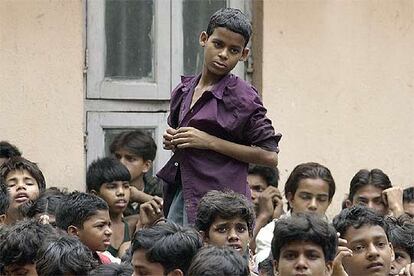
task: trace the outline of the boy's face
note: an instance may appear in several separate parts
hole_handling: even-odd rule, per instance
[[[297,190],[293,196],[290,192],[286,196],[292,209],[294,213],[312,213],[317,214],[323,216],[330,204],[329,197],[329,187],[328,183],[321,179],[315,179],[307,178],[299,181]]]
[[[165,275],[164,271],[164,267],[159,263],[154,263],[149,261],[146,257],[146,250],[142,249],[140,249],[133,252],[132,260],[132,264],[134,271],[133,276],[148,276],[155,275],[153,276],[160,275]]]
[[[281,275],[285,276],[296,275],[323,276],[331,275],[332,269],[332,262],[326,262],[323,250],[322,250],[321,246],[309,241],[295,241],[288,243],[281,248],[279,260],[273,262],[275,275]]]
[[[347,241],[347,247],[352,250],[353,255],[350,257],[344,257],[342,261],[344,268],[349,276],[356,276],[360,275],[369,276],[380,275],[382,276],[389,275],[392,257],[394,253],[393,252],[392,246],[388,241],[386,234],[383,228],[379,226],[372,226],[366,225],[357,229],[353,227],[348,228],[344,236]]]
[[[402,268],[404,268],[404,267],[412,262],[411,258],[409,254],[404,248],[398,247],[394,247],[394,259],[391,263],[391,270],[390,275],[398,275]]]
[[[250,237],[247,222],[239,217],[237,217],[230,219],[224,219],[220,217],[216,217],[210,227],[207,233],[203,233],[204,242],[210,245],[219,246],[228,246],[233,248],[237,251],[243,254],[247,251],[248,245],[250,241]]]
[[[228,29],[223,27],[217,27],[209,37],[205,31],[201,33],[199,40],[200,45],[204,48],[204,68],[210,73],[216,76],[223,76],[227,74],[236,66],[238,62],[246,59],[248,55],[249,49],[244,47],[245,41],[243,36]]]
[[[255,174],[248,174],[247,179],[251,193],[252,200],[256,208],[258,204],[258,198],[261,193],[268,187],[268,185],[264,178],[262,176]]]
[[[372,185],[365,185],[357,190],[353,197],[352,201],[351,203],[348,199],[346,203],[348,208],[354,205],[360,204],[368,207],[375,210],[379,214],[384,216],[387,212],[387,207],[384,202],[382,194],[383,190],[379,188]]]
[[[109,214],[108,210],[98,210],[96,213],[84,221],[82,229],[76,228],[75,234],[79,237],[80,241],[84,244],[91,250],[94,252],[97,251],[105,251],[110,244],[110,240],[112,233],[112,231],[110,227],[111,223]]]
[[[6,276],[37,276],[36,265],[33,263],[27,263],[29,264],[20,265],[14,264],[8,265],[4,267],[4,271]]]
[[[99,196],[106,201],[109,207],[109,211],[114,214],[121,214],[126,208],[130,197],[130,193],[129,182],[125,181],[114,181],[114,182],[102,184],[98,193]]]
[[[406,214],[407,214],[412,218],[414,218],[414,202],[404,202],[403,204],[403,208]]]
[[[40,190],[39,192],[39,187],[37,182],[31,175],[27,170],[16,170],[11,172],[7,174],[6,179],[6,184],[9,190],[10,204],[10,209],[17,209],[21,205],[29,200],[36,200],[39,196]]]
[[[115,151],[114,155],[122,164],[126,166],[131,175],[131,183],[137,179],[141,177],[151,168],[152,162],[153,161],[149,160],[144,161],[143,158],[136,155],[124,149],[120,149],[120,150]]]

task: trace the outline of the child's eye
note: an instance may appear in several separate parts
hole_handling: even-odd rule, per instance
[[[227,228],[223,227],[220,227],[216,229],[217,232],[222,233],[226,233],[227,232]]]
[[[233,49],[235,48],[231,49],[230,48],[230,52],[233,54],[237,54],[241,52],[240,51],[239,49]]]
[[[247,231],[247,227],[245,226],[238,226],[237,230],[238,230],[239,233],[243,233]]]
[[[378,242],[377,245],[378,247],[383,248],[387,245],[386,244],[385,242]]]
[[[364,250],[364,246],[362,245],[357,245],[353,247],[352,250],[352,251],[357,252],[362,252]]]
[[[312,196],[308,194],[301,194],[300,197],[301,199],[306,200],[311,200]]]
[[[296,256],[294,253],[290,252],[283,254],[283,257],[288,260],[293,260],[297,257]]]
[[[213,43],[216,48],[220,48],[221,47],[221,43],[217,42],[213,42]]]

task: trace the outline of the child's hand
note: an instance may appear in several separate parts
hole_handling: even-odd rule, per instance
[[[412,263],[407,265],[399,272],[398,276],[399,275],[404,276],[414,276],[414,263]]]
[[[383,191],[382,193],[384,200],[384,202],[388,205],[388,209],[392,216],[397,217],[401,216],[404,212],[403,205],[403,189],[400,187],[392,187]]]
[[[204,149],[208,149],[214,138],[215,137],[204,132],[193,127],[180,127],[175,134],[170,142],[178,148],[191,148]]]
[[[335,258],[333,262],[333,271],[332,275],[335,276],[348,276],[342,264],[342,258],[352,256],[352,250],[347,247],[347,240],[340,238],[339,239],[339,241],[337,253]],[[339,233],[338,232],[338,237],[339,237]]]
[[[282,196],[281,198],[280,192],[277,188],[272,186],[268,186],[258,197],[258,216],[261,216],[265,221],[269,221],[272,218],[276,218],[274,217],[276,209],[277,207],[277,211],[278,211],[276,215],[278,215],[283,204],[281,201]],[[282,210],[283,212],[283,207]]]
[[[174,136],[177,132],[178,131],[172,128],[167,128],[163,135],[163,148],[167,150],[171,150],[174,151],[175,149],[175,144],[174,146],[171,142],[173,138],[173,134]]]
[[[147,202],[153,199],[153,196],[150,195],[145,193],[145,192],[139,190],[134,186],[131,185],[130,188],[130,202],[135,202],[142,203]]]
[[[149,226],[153,225],[156,221],[163,217],[163,199],[157,196],[154,196],[152,200],[144,203],[140,205],[140,211],[139,215],[140,219],[139,221],[140,225],[139,226],[140,228]]]

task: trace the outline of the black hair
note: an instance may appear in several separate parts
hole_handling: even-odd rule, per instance
[[[157,147],[153,139],[150,134],[144,131],[140,130],[136,130],[132,131],[126,131],[119,134],[115,137],[109,148],[112,155],[118,150],[124,149],[139,157],[143,158],[144,161],[150,160],[153,161],[156,155]]]
[[[386,220],[388,228],[387,232],[389,240],[395,249],[395,248],[399,247],[406,251],[412,260],[414,260],[414,224],[406,222],[403,219],[391,217],[387,217]]]
[[[328,184],[329,188],[329,201],[331,201],[335,193],[336,185],[335,187],[335,182],[329,169],[323,165],[313,162],[309,162],[307,163],[303,163],[296,166],[289,176],[286,182],[284,190],[285,196],[289,193],[291,194],[293,198],[298,188],[299,182],[304,179],[320,179],[324,181]],[[291,207],[288,203],[288,209],[291,209]]]
[[[414,201],[414,187],[408,187],[403,190],[403,202],[406,203],[413,203]]]
[[[36,270],[38,275],[47,276],[61,276],[69,274],[74,275],[87,275],[87,273],[99,265],[98,261],[93,256],[92,252],[77,238],[73,236],[64,235],[48,242],[41,247],[38,253],[36,263]]]
[[[387,225],[383,217],[375,212],[375,211],[365,206],[359,205],[354,205],[354,206],[342,210],[333,220],[333,225],[343,238],[347,231],[351,227],[357,229],[364,226],[379,226],[383,228],[386,234],[387,232]]]
[[[308,241],[320,246],[324,254],[325,262],[333,261],[335,257],[338,244],[338,239],[335,228],[326,221],[314,214],[308,214],[301,213],[276,221],[271,246],[271,250],[274,260],[279,260],[281,250],[286,245],[292,242],[299,241]]]
[[[7,186],[6,185],[3,181],[1,177],[0,180],[0,215],[6,214],[10,204],[10,200]]]
[[[189,276],[197,276],[201,275],[206,276],[231,276],[235,275],[242,276],[250,276],[249,264],[247,259],[243,257],[240,253],[228,247],[222,247],[208,246],[199,250],[193,259],[189,268],[188,273]]]
[[[83,225],[86,220],[97,213],[100,210],[108,210],[108,206],[106,202],[101,198],[92,194],[89,194],[75,191],[65,196],[59,204],[55,214],[57,227],[67,232],[69,226],[73,225],[83,230]]]
[[[378,169],[373,169],[370,171],[365,169],[361,169],[355,174],[350,183],[350,187],[348,199],[352,202],[355,195],[357,191],[361,188],[366,186],[371,185],[382,190],[384,190],[393,187],[389,178],[382,170]]]
[[[92,276],[99,276],[103,275],[108,276],[129,276],[133,274],[133,267],[129,264],[124,263],[120,264],[115,263],[111,263],[111,264],[100,265],[100,266],[92,271],[87,275]]]
[[[10,158],[16,156],[21,156],[22,154],[20,150],[14,145],[13,145],[6,141],[0,141],[0,158]]]
[[[259,263],[258,266],[259,275],[274,276],[273,266],[272,257],[271,255],[264,260]]]
[[[43,191],[44,190],[46,186],[46,182],[42,172],[36,164],[24,158],[19,156],[14,156],[16,157],[12,157],[7,161],[0,167],[0,172],[2,179],[6,179],[8,174],[11,172],[16,171],[26,170],[36,181],[38,185],[39,191]]]
[[[86,183],[87,191],[89,192],[93,190],[99,192],[101,186],[105,183],[111,183],[115,181],[130,181],[131,176],[126,166],[125,166],[118,160],[109,156],[104,158],[98,159],[92,162],[88,167],[86,175]]]
[[[239,9],[231,8],[222,8],[214,13],[210,18],[206,32],[209,37],[213,33],[215,29],[219,27],[223,27],[231,31],[242,35],[245,41],[245,47],[249,41],[252,31],[252,27],[250,21],[245,14],[242,13]]]
[[[27,217],[32,218],[39,214],[49,214],[54,215],[56,214],[56,210],[58,206],[63,199],[66,194],[55,187],[51,187],[42,192],[36,200],[27,205],[21,207],[23,212]]]
[[[50,239],[58,236],[58,231],[48,224],[42,224],[35,220],[24,219],[24,220],[19,221],[15,224],[4,228],[0,236],[0,263],[4,266],[15,264],[20,265],[35,263],[36,256],[37,252],[44,242]]]
[[[212,190],[207,193],[200,201],[197,209],[197,213],[194,226],[198,231],[202,231],[207,235],[211,225],[217,217],[228,219],[238,217],[246,221],[250,235],[252,235],[254,226],[255,215],[252,203],[243,195],[232,191],[221,192],[221,191]]]
[[[248,174],[258,175],[262,177],[266,182],[268,186],[271,186],[278,187],[279,175],[279,171],[277,168],[273,168],[259,165],[251,164],[249,167]]]
[[[135,235],[132,244],[132,252],[139,250],[145,250],[145,255],[149,262],[159,263],[163,266],[165,274],[167,274],[175,269],[179,269],[186,275],[192,259],[202,245],[202,241],[200,236],[194,229],[182,226],[172,223],[164,223],[162,224],[158,224],[152,227],[138,230]]]

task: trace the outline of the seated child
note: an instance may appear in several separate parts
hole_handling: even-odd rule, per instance
[[[365,205],[375,210],[381,215],[391,214],[396,217],[398,217],[404,213],[402,202],[403,194],[402,189],[398,187],[393,187],[389,178],[381,169],[374,169],[370,171],[365,169],[362,169],[355,174],[350,183],[350,187],[348,199],[345,204],[348,208],[357,204],[361,205]]]
[[[274,274],[286,276],[295,275],[324,276],[331,275],[335,256],[338,244],[338,240],[335,228],[318,216],[314,214],[299,214],[301,213],[278,220],[275,224],[274,233],[271,248],[273,259]]]
[[[388,237],[393,247],[394,251],[394,256],[393,260],[391,264],[391,270],[390,275],[400,275],[401,270],[414,261],[414,225],[409,222],[405,222],[401,217],[398,219],[391,217],[386,218],[388,229]]]
[[[127,216],[138,214],[139,210],[139,205],[152,199],[153,196],[157,196],[162,197],[163,187],[158,179],[147,174],[151,168],[156,155],[157,147],[152,137],[148,133],[141,130],[136,130],[132,131],[125,131],[116,136],[110,146],[110,152],[123,164],[127,167],[131,175],[130,186],[131,184],[131,200],[123,214]]]
[[[0,167],[0,177],[2,177],[9,190],[10,205],[8,209],[5,224],[11,224],[23,218],[20,208],[22,205],[30,200],[33,201],[37,199],[46,186],[45,179],[42,173],[36,164],[28,160],[21,157],[12,157]]]
[[[10,201],[7,187],[3,182],[2,178],[0,176],[0,234],[1,232],[1,228],[4,223],[5,223],[6,217],[6,213],[9,207]]]
[[[88,272],[97,267],[99,264],[94,258],[91,251],[76,238],[68,235],[62,235],[62,236],[52,240],[41,247],[37,255],[36,268],[38,275],[46,276],[67,275],[88,275]]]
[[[112,235],[111,238],[111,243],[107,249],[114,257],[118,257],[118,250],[122,243],[130,241],[130,233],[134,232],[134,225],[130,225],[124,220],[123,215],[124,210],[126,209],[130,198],[130,189],[129,181],[131,176],[128,170],[124,165],[114,158],[107,158],[98,159],[91,163],[88,168],[86,176],[86,181],[87,191],[96,195],[105,200],[109,207],[109,211],[111,222]]]
[[[104,200],[97,196],[79,192],[73,192],[65,196],[65,197],[58,206],[56,214],[56,223],[57,227],[67,232],[71,235],[77,236],[81,242],[89,248],[93,253],[95,259],[101,263],[109,263],[111,262],[109,258],[101,253],[100,252],[105,251],[110,244],[110,240],[112,233],[108,205]]]
[[[403,190],[403,206],[404,212],[410,216],[412,218],[414,218],[414,187],[409,187]]]
[[[388,239],[387,232],[387,225],[383,217],[372,209],[365,206],[357,205],[343,210],[333,219],[333,224],[342,239],[346,240],[346,249],[341,251],[344,254],[338,254],[342,261],[335,260],[336,264],[335,271],[345,271],[348,276],[358,276],[389,275],[390,271],[392,258],[394,254],[392,246]],[[337,275],[345,275],[343,274],[334,274]]]
[[[227,247],[220,247],[208,246],[199,250],[193,259],[190,266],[188,273],[189,276],[230,276],[234,275],[241,276],[249,276],[250,274],[249,266],[248,261],[244,258],[239,253],[232,249]]]
[[[21,153],[17,147],[13,145],[6,141],[0,141],[0,166],[7,161],[12,157],[17,156],[21,156]]]
[[[135,235],[132,244],[132,264],[134,271],[134,275],[186,275],[192,259],[202,246],[202,242],[197,232],[190,228],[182,227],[173,223],[163,223],[151,227],[138,230]]]
[[[114,263],[111,264],[101,265],[100,266],[89,273],[88,276],[103,276],[101,275],[108,276],[129,276],[133,275],[133,269],[130,263],[129,264],[125,263],[120,264]]]
[[[289,212],[284,216],[290,216],[290,214],[307,213],[316,214],[324,218],[325,218],[325,213],[330,204],[335,193],[336,186],[330,171],[327,167],[317,163],[310,162],[308,163],[303,163],[296,166],[287,179],[284,189],[285,196],[288,202],[288,208]],[[273,234],[275,220],[273,220],[259,231],[256,238],[256,261],[259,263],[264,260],[269,256]]]
[[[57,237],[58,233],[51,225],[44,225],[37,221],[25,219],[17,222],[16,224],[6,227],[0,237],[0,267],[3,266],[2,271],[0,271],[0,275],[36,275],[36,267],[35,263],[36,259],[36,255],[40,247],[49,239]]]

